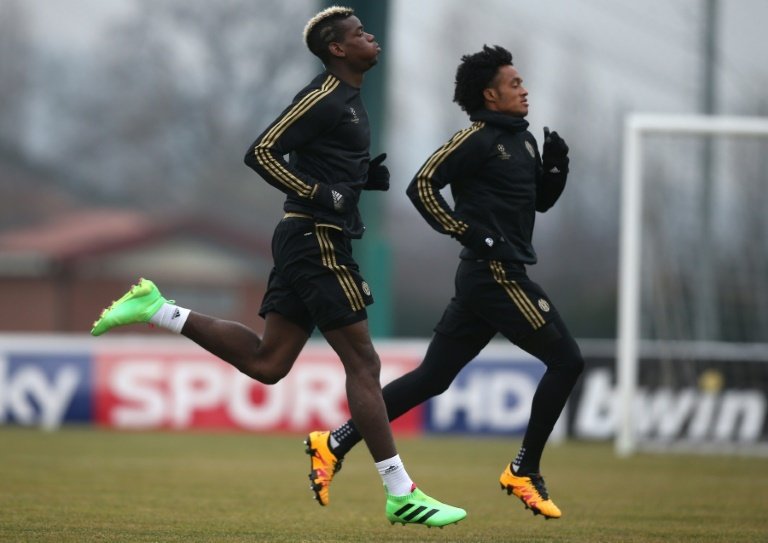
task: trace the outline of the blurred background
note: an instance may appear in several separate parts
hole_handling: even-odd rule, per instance
[[[269,239],[282,213],[283,197],[241,162],[247,146],[322,67],[306,49],[301,37],[305,21],[328,4],[312,0],[178,0],[0,0],[0,331],[86,332],[100,309],[140,276],[149,276],[182,305],[262,328],[257,312],[270,266]],[[377,337],[428,337],[451,295],[459,248],[456,242],[431,230],[407,200],[404,189],[427,156],[469,121],[452,101],[454,72],[461,56],[493,43],[509,49],[530,93],[530,129],[540,142],[544,125],[558,130],[571,147],[571,175],[559,204],[538,219],[534,240],[540,263],[528,271],[548,292],[578,338],[613,338],[616,333],[616,295],[622,136],[625,116],[630,112],[695,113],[759,116],[768,114],[765,22],[768,4],[761,0],[720,1],[714,0],[541,0],[534,2],[491,0],[392,0],[374,3],[351,2],[383,48],[380,63],[367,78],[364,96],[377,129],[371,153],[387,152],[393,183],[389,193],[368,195],[364,203],[369,229],[359,248],[361,265],[377,300],[371,311],[372,330]],[[691,339],[706,330],[705,340],[768,341],[768,295],[763,284],[768,269],[768,223],[764,217],[767,166],[765,140],[734,145],[693,138],[658,138],[647,150],[649,214],[643,273],[657,325],[646,325],[646,336]],[[692,301],[703,256],[714,282],[698,292],[714,292],[715,316],[703,322]]]

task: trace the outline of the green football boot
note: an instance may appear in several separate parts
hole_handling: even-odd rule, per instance
[[[392,524],[399,523],[404,525],[409,523],[425,525],[429,527],[442,527],[446,525],[457,523],[465,518],[467,514],[465,510],[442,503],[430,497],[414,486],[413,492],[404,496],[393,496],[387,493],[386,514],[387,518]]]
[[[115,327],[138,323],[146,323],[167,301],[161,294],[153,282],[147,279],[141,278],[137,284],[132,286],[130,290],[107,308],[103,310],[99,318],[94,322],[91,332],[92,336],[99,336]]]

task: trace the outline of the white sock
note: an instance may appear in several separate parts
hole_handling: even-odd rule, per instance
[[[414,484],[404,467],[403,463],[398,455],[380,462],[376,462],[376,467],[390,495],[397,496],[401,496],[409,494],[413,491]]]
[[[180,333],[189,315],[190,310],[167,302],[151,317],[149,322],[155,325],[169,330],[175,333]]]

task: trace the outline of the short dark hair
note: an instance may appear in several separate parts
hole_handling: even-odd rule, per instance
[[[344,20],[353,15],[355,11],[351,8],[339,6],[332,6],[318,13],[309,20],[304,29],[304,39],[307,46],[311,52],[319,58],[325,65],[331,57],[328,47],[330,43],[341,40],[343,31],[339,22]]]
[[[499,46],[490,47],[484,44],[482,51],[462,56],[461,62],[456,71],[454,101],[467,113],[471,113],[480,109],[484,106],[483,92],[492,82],[500,67],[513,64],[511,52]]]

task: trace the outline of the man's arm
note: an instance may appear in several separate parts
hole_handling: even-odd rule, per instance
[[[319,89],[314,89],[296,100],[259,136],[249,148],[245,156],[245,163],[259,174],[268,183],[284,193],[312,201],[321,206],[341,213],[345,211],[347,203],[353,201],[351,190],[342,185],[331,187],[290,166],[284,157],[291,152],[300,148],[319,136],[337,121],[341,111],[334,107],[329,97],[340,81],[330,76]]]
[[[498,240],[494,235],[483,228],[469,223],[461,218],[442,196],[440,190],[454,180],[464,178],[478,167],[483,151],[477,148],[477,133],[482,126],[476,124],[471,127],[458,132],[454,137],[432,154],[415,176],[407,188],[407,195],[420,213],[433,229],[443,234],[450,235],[479,254],[483,254],[490,250]]]

